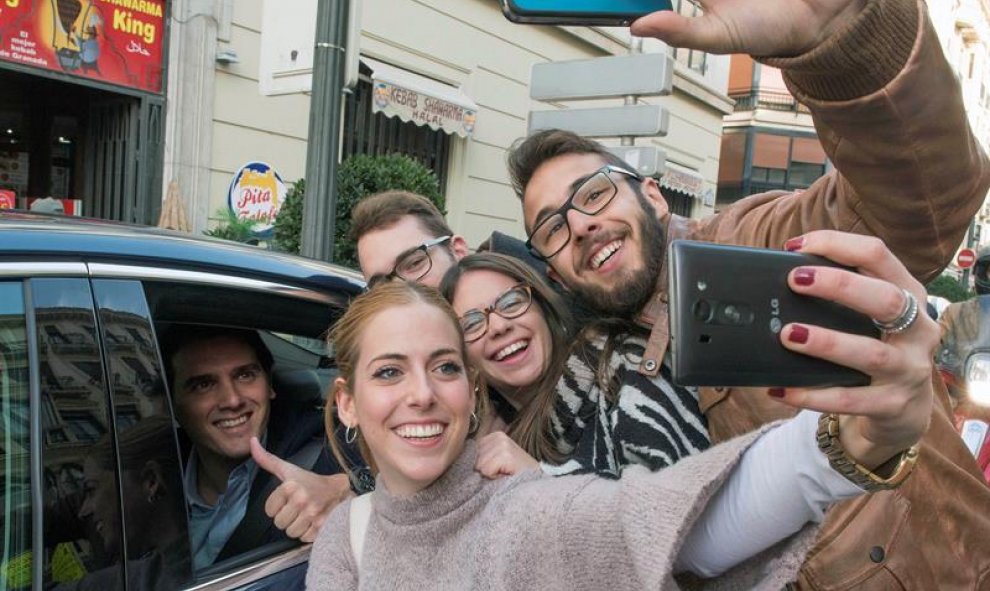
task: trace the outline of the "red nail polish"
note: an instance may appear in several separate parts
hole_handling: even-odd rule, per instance
[[[788,340],[793,343],[804,344],[808,341],[809,335],[809,330],[805,327],[801,325],[793,325],[788,335]]]
[[[778,387],[769,388],[767,392],[769,396],[776,398],[783,398],[786,392],[784,388]]]
[[[809,286],[813,284],[815,279],[815,269],[802,267],[795,270],[793,276],[795,284],[802,286]]]
[[[785,242],[784,247],[787,251],[795,251],[799,250],[803,247],[804,243],[804,236],[800,236],[789,239]]]

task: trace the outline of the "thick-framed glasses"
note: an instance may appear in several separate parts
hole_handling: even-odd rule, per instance
[[[380,275],[372,277],[367,285],[369,289],[382,282],[398,278],[408,281],[417,281],[429,273],[432,267],[432,259],[429,251],[432,247],[440,245],[451,240],[452,235],[446,235],[424,242],[416,247],[408,250],[398,256],[392,271],[386,275]]]
[[[468,311],[459,318],[465,341],[469,343],[478,340],[487,333],[490,313],[494,313],[506,319],[517,318],[526,312],[532,303],[531,287],[523,284],[517,284],[496,297],[491,305],[482,310],[474,309]]]
[[[611,165],[606,165],[594,173],[578,186],[563,205],[536,225],[526,243],[531,255],[546,261],[559,253],[567,244],[572,236],[567,219],[568,212],[572,209],[589,216],[595,216],[608,206],[618,192],[617,186],[611,176],[612,173],[619,173],[638,180],[643,178],[636,173]]]

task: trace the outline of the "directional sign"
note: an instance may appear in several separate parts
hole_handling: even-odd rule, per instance
[[[647,53],[558,62],[536,63],[531,71],[530,97],[539,100],[558,100],[612,97],[630,95],[652,96],[667,95],[671,92],[674,67],[673,59],[665,53]]]
[[[653,146],[618,146],[616,147],[608,147],[609,151],[614,154],[634,168],[636,172],[645,177],[658,175],[664,173],[666,168],[666,152]]]
[[[967,269],[973,266],[976,261],[976,252],[970,248],[962,248],[957,255],[956,264],[962,269]]]
[[[667,110],[657,105],[632,105],[628,106],[544,111],[531,111],[529,117],[528,134],[545,129],[564,129],[585,137],[654,136],[666,135],[669,122],[669,114]]]

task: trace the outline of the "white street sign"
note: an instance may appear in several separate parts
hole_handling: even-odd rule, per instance
[[[653,146],[609,146],[608,150],[629,164],[636,172],[645,177],[654,176],[664,173],[666,168],[666,152]]]
[[[545,129],[561,129],[570,131],[585,137],[657,136],[666,135],[669,121],[669,114],[667,110],[657,105],[629,105],[627,106],[543,111],[531,111],[529,117],[528,134]]]
[[[674,66],[672,58],[664,53],[646,53],[570,61],[539,63],[534,65],[531,72],[530,97],[542,101],[610,97],[630,95],[649,96],[669,95],[671,91]]]

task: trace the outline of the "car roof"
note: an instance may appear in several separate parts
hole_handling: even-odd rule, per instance
[[[234,242],[156,228],[95,219],[12,211],[0,211],[0,262],[70,262],[114,264],[189,270],[211,273],[228,274],[286,283],[319,290],[340,290],[358,294],[365,286],[360,274],[347,268],[303,257],[271,251]]]

